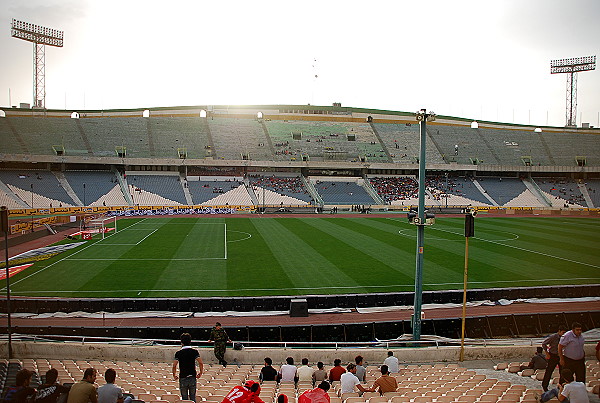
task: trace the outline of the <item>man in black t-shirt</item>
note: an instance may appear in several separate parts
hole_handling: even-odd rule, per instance
[[[191,347],[191,335],[188,333],[183,333],[180,338],[182,346],[180,350],[175,353],[175,358],[172,369],[174,379],[179,380],[180,392],[183,400],[189,400],[196,401],[196,379],[202,375],[203,371],[203,362],[199,355],[199,352]],[[196,371],[196,363],[198,363],[199,371]],[[177,367],[179,364],[179,375],[177,375]]]
[[[35,399],[36,403],[56,403],[59,397],[63,394],[69,392],[70,388],[57,383],[58,376],[58,372],[56,368],[51,368],[46,372],[45,383],[39,386],[36,394]]]
[[[260,376],[259,377],[261,382],[266,381],[275,381],[277,376],[277,371],[276,369],[272,367],[272,359],[268,357],[264,358],[265,365],[261,370]]]

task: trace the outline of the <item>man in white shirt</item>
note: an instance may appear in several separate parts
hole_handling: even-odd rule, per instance
[[[589,403],[589,396],[585,384],[581,382],[574,382],[573,372],[569,369],[563,369],[560,374],[564,380],[564,384],[559,384],[559,389],[551,389],[540,396],[536,394],[535,396],[537,402],[545,402],[555,397],[557,397],[559,401],[563,402],[565,401],[571,403]]]
[[[394,358],[393,353],[392,351],[388,351],[388,357],[384,360],[383,364],[388,366],[389,373],[398,373],[399,371],[399,361],[395,356]]]
[[[308,366],[308,359],[303,357],[302,362],[302,366],[297,369],[297,372],[298,382],[311,382],[312,384],[313,379],[313,375],[315,371],[313,368]]]
[[[297,369],[294,364],[294,361],[292,357],[288,357],[286,360],[286,364],[282,365],[279,372],[279,378],[280,382],[287,383],[295,383],[297,380]]]
[[[361,393],[367,391],[371,391],[362,386],[359,380],[355,375],[356,371],[356,364],[350,363],[347,367],[347,372],[342,374],[340,380],[341,392],[342,394],[347,393],[355,392],[354,387],[356,386]]]

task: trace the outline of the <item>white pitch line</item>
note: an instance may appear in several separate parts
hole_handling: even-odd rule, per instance
[[[536,254],[569,262],[582,265],[596,268],[600,268],[600,266],[594,265],[589,263],[581,262],[574,260],[545,253],[537,251],[519,247],[511,245],[504,244],[499,242],[485,239],[476,237],[472,237],[475,239],[506,247],[515,249]],[[444,232],[461,235],[458,233],[438,228],[432,228],[432,229]]]
[[[88,245],[81,249],[73,253],[68,256],[57,261],[25,277],[12,283],[13,286],[18,283],[43,271],[51,267],[56,264],[61,262],[69,258],[74,255],[79,253],[92,246],[104,241],[106,239],[108,239],[116,234],[116,232],[111,234],[107,237],[89,245]],[[131,225],[130,227],[138,224],[148,219],[147,217],[136,223]],[[5,290],[7,287],[3,287],[1,290]]]
[[[511,245],[504,244],[499,242],[477,237],[472,237],[475,239],[486,242],[515,249],[540,255],[565,261],[572,263],[578,264],[595,268],[600,268],[600,266],[594,265],[589,263],[581,262],[566,258],[548,254],[541,252]],[[461,235],[461,233],[453,232],[454,231],[444,230],[439,228],[431,227],[432,230],[435,230],[449,233],[457,235]],[[396,220],[390,218],[390,220],[395,221],[401,222],[400,220]]]
[[[226,260],[226,258],[220,257],[212,257],[190,258],[121,258],[118,257],[114,258],[83,258],[67,259],[73,261],[113,261],[117,260],[122,261],[188,261],[211,260]]]
[[[396,284],[394,285],[349,286],[308,287],[265,288],[253,288],[237,289],[234,291],[262,291],[307,290],[321,290],[344,289],[369,288],[387,288],[414,287],[414,284]],[[113,293],[136,292],[229,292],[233,290],[229,289],[143,289],[145,290],[136,289],[134,290],[100,290],[74,291],[81,293]],[[522,283],[523,281],[534,282],[538,282],[544,284],[550,281],[564,281],[564,278],[559,278],[555,279],[542,279],[520,280],[491,281],[489,282],[469,282],[469,284],[492,284],[501,282],[504,283]],[[17,292],[14,294],[61,293],[73,293],[73,290],[49,290],[43,291],[37,290],[35,291],[29,291]],[[463,286],[463,282],[458,282],[454,283],[425,283],[424,286],[459,285]],[[568,280],[577,280],[586,281],[591,280],[598,281],[600,278],[568,278]]]
[[[226,223],[222,223],[224,224],[224,236],[225,254],[225,260],[227,260],[227,227]]]
[[[158,228],[156,229],[147,235],[134,245],[138,246],[136,245],[138,245],[146,239],[153,234],[158,231]]]

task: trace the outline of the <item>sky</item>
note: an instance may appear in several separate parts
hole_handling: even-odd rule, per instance
[[[439,114],[482,120],[539,125],[565,126],[567,74],[550,74],[550,60],[600,54],[600,0],[487,0],[369,1],[305,0],[301,2],[282,1],[124,0],[0,0],[0,107],[33,102],[33,44],[10,36],[12,18],[64,31],[64,48],[46,46],[46,108],[74,110],[90,109],[149,108],[162,106],[295,104],[329,105],[338,101],[344,106],[413,112],[424,107]],[[600,128],[600,70],[578,73],[578,124],[583,121]]]

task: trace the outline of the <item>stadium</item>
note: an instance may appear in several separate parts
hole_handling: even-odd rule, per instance
[[[60,383],[74,384],[90,366],[98,370],[97,385],[105,385],[104,370],[117,369],[117,384],[138,403],[190,403],[181,397],[170,368],[182,333],[190,333],[204,363],[204,372],[198,379],[197,402],[221,403],[231,388],[259,378],[265,357],[271,357],[277,369],[291,356],[298,363],[306,357],[312,366],[321,360],[329,371],[336,358],[345,365],[363,356],[369,386],[377,377],[388,350],[401,360],[400,370],[393,375],[401,386],[391,392],[344,393],[335,380],[328,394],[332,403],[533,402],[541,391],[545,370],[529,368],[529,358],[548,335],[577,322],[585,334],[585,385],[593,402],[600,386],[600,367],[593,351],[600,338],[600,129],[589,124],[544,125],[406,111],[333,105],[297,104],[164,106],[114,109],[66,108],[47,108],[34,89],[34,105],[0,106],[0,203],[3,219],[2,266],[0,390],[6,391],[22,367],[33,371],[33,386],[43,385],[47,369],[58,369]],[[313,383],[262,382],[261,399],[270,403],[283,393],[294,403]],[[229,337],[224,366],[214,357],[211,331],[216,322],[222,323]],[[558,368],[552,374],[552,387],[559,381]]]

